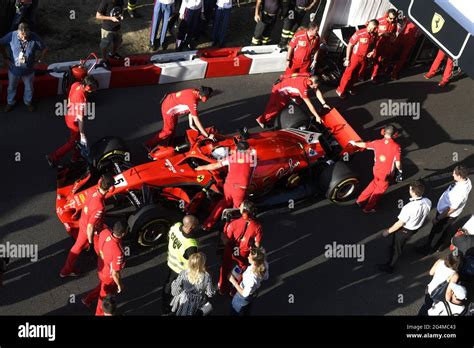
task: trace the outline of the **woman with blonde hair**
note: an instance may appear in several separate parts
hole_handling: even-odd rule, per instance
[[[201,308],[208,303],[208,298],[213,296],[215,292],[215,288],[213,287],[211,277],[206,270],[206,257],[204,253],[199,252],[189,256],[188,269],[182,271],[177,278],[171,285],[171,294],[174,296],[170,304],[174,313],[178,316],[190,316],[202,314]]]
[[[234,275],[230,274],[228,279],[237,291],[233,298],[232,303],[231,314],[236,315],[248,315],[252,302],[257,296],[257,292],[261,285],[261,281],[268,279],[269,275],[269,267],[266,258],[265,248],[257,247],[251,249],[248,259],[250,265],[242,275],[242,279],[238,280]]]

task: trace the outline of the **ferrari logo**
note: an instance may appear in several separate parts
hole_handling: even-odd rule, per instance
[[[433,34],[435,34],[439,32],[442,28],[445,22],[445,21],[441,15],[435,12],[433,18],[432,17],[431,29]]]
[[[85,197],[84,194],[80,194],[79,197],[82,203],[86,202],[85,201]]]
[[[197,178],[197,182],[202,182],[204,180],[205,176],[206,175],[198,175]]]

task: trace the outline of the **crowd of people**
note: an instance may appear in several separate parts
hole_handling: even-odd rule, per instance
[[[168,234],[167,270],[162,289],[162,314],[205,315],[213,308],[208,300],[218,291],[222,296],[231,296],[231,314],[247,315],[262,283],[270,274],[262,242],[263,228],[257,219],[255,205],[246,197],[257,162],[242,159],[251,157],[252,150],[246,140],[242,139],[236,143],[234,155],[217,162],[195,168],[197,172],[227,168],[222,199],[202,224],[194,215],[187,215],[172,226]],[[320,41],[318,24],[312,21],[307,28],[299,28],[306,13],[314,7],[317,1],[286,1],[282,12],[279,1],[257,0],[255,12],[256,29],[251,42],[256,45],[268,43],[277,18],[281,13],[285,23],[279,46],[288,50],[286,70],[273,86],[268,104],[256,121],[262,128],[269,126],[276,116],[292,102],[305,104],[318,123],[323,123],[321,109],[331,109],[319,88],[319,79],[310,72],[316,67]],[[122,271],[126,261],[121,242],[127,230],[125,222],[117,221],[111,229],[103,223],[105,195],[113,188],[113,180],[106,175],[99,180],[96,193],[87,197],[81,216],[76,240],[60,273],[62,278],[80,275],[75,263],[79,253],[92,247],[97,255],[99,285],[81,301],[89,308],[97,300],[96,315],[109,315],[115,313],[116,302],[114,296],[123,290]],[[405,18],[400,19],[396,10],[389,10],[383,17],[368,21],[366,27],[355,32],[349,41],[344,62],[346,68],[336,92],[342,98],[357,93],[352,86],[368,72],[373,81],[391,71],[391,78],[396,80],[419,34],[414,25]],[[217,46],[224,46],[232,1],[220,0],[216,1],[186,0],[176,4],[173,0],[155,1],[150,42],[153,50],[165,47],[166,32],[178,19],[177,50],[182,49],[185,41],[198,39],[202,31],[202,26],[215,10],[213,36]],[[32,112],[34,65],[38,50],[43,58],[48,50],[41,39],[29,29],[34,24],[33,14],[35,8],[32,1],[29,13],[20,14],[24,20],[0,40],[3,55],[9,68],[9,79],[7,112],[14,107],[17,84],[21,78],[25,85],[24,102]],[[375,151],[373,179],[356,200],[364,213],[375,213],[378,202],[394,178],[397,183],[403,180],[401,149],[396,139],[398,133],[393,125],[386,125],[381,132],[382,138],[372,141],[350,140],[352,146]],[[190,127],[206,138],[213,139],[214,135],[200,122],[197,105],[213,96],[213,88],[202,86],[166,94],[161,101],[163,129],[144,144],[149,152],[154,146],[172,145],[179,116],[188,117]],[[466,168],[461,165],[453,169],[454,182],[438,200],[436,217],[423,253],[442,251],[449,246],[454,235],[453,226],[464,209],[472,186]],[[463,254],[466,240],[449,257],[437,261],[430,272],[434,280],[428,285],[426,302],[420,313],[441,313],[438,302],[447,303],[450,311],[456,314],[468,295],[462,283]],[[414,181],[408,185],[410,202],[403,207],[396,222],[382,233],[384,237],[392,236],[392,244],[388,262],[379,266],[382,271],[392,273],[406,243],[424,224],[431,209],[431,201],[423,197],[425,189],[423,182]],[[84,107],[89,95],[97,89],[97,81],[90,75],[74,83],[69,88],[69,107],[65,120],[71,134],[67,143],[46,157],[50,166],[55,167],[66,154],[73,152],[72,161],[80,160],[80,154],[74,145],[77,141],[86,146]],[[122,0],[101,0],[95,17],[102,21],[100,48],[104,62],[117,57],[122,39],[120,26],[124,4]],[[226,223],[220,234],[224,246],[217,287],[206,269],[206,256],[200,249],[196,234],[198,230],[211,231],[225,208],[240,209],[240,217]],[[444,55],[441,51],[425,78],[433,78]],[[132,18],[139,17],[136,2],[129,1],[127,10]],[[449,58],[440,86],[444,86],[449,79],[452,62]],[[315,106],[308,95],[314,91],[321,108]],[[463,230],[456,238],[467,238],[470,234]],[[399,60],[394,60],[396,48],[401,50]],[[158,27],[162,28],[157,44]]]

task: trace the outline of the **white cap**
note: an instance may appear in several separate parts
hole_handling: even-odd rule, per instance
[[[455,283],[451,283],[451,288],[454,294],[458,300],[465,300],[467,297],[467,291],[465,287]]]

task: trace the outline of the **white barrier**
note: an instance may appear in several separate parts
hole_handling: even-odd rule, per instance
[[[94,68],[89,74],[95,77],[99,84],[98,89],[108,89],[110,84],[111,71],[100,67],[98,68]],[[77,65],[81,62],[78,61],[74,61],[68,62],[55,63],[48,66],[48,70],[51,69],[57,69],[62,71],[69,67]],[[58,94],[62,94],[62,89],[63,73],[61,72],[55,73],[57,72],[51,72],[50,75],[55,77],[59,79],[58,86]],[[89,67],[96,61],[94,60],[88,60],[86,66]]]
[[[264,46],[246,46],[241,49],[242,52],[249,52],[244,54],[248,58],[252,59],[252,62],[249,74],[276,72],[284,71],[286,68],[286,59],[287,53],[280,50],[277,45],[266,45]]]
[[[186,52],[179,52],[155,55],[151,57],[151,61],[154,62],[155,66],[160,67],[161,69],[159,84],[163,84],[198,79],[204,79],[207,68],[207,62],[195,57],[198,51],[188,51]]]

